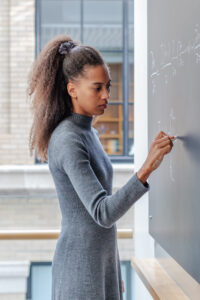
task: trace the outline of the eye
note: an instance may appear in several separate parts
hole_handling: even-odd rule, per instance
[[[99,87],[94,89],[97,91],[100,91],[101,89],[101,87]]]

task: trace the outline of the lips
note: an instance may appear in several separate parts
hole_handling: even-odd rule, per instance
[[[104,108],[108,107],[107,106],[106,104],[101,104],[103,105],[99,105],[99,107]]]

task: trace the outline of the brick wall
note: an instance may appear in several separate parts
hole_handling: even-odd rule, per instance
[[[34,58],[35,52],[35,25],[34,21],[35,15],[35,0],[1,0],[0,19],[0,104],[0,164],[34,164],[34,155],[30,157],[28,146],[28,140],[30,128],[32,121],[32,116],[30,110],[30,105],[27,100],[26,94],[27,82],[27,76]]]

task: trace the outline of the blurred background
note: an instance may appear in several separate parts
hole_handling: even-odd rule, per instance
[[[98,130],[101,143],[112,161],[114,170],[113,192],[125,184],[133,173],[134,153],[134,11],[134,0],[1,0],[0,19],[0,152],[0,227],[1,231],[0,252],[0,300],[15,300],[27,299],[36,300],[51,300],[51,262],[55,248],[57,235],[60,229],[61,216],[54,186],[48,169],[48,165],[39,161],[36,153],[30,157],[28,145],[32,116],[26,94],[28,74],[34,60],[48,41],[58,34],[66,33],[83,44],[93,46],[99,50],[110,67],[112,82],[110,102],[104,114],[100,116],[94,127]],[[118,241],[123,277],[125,284],[124,300],[133,300],[134,274],[130,264],[130,259],[134,252],[133,238],[131,233],[129,237],[120,236]],[[132,207],[117,223],[118,230],[133,230],[134,216]]]

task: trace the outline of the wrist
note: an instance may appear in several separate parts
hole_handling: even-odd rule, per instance
[[[137,176],[140,181],[144,184],[148,178],[150,174],[150,171],[147,169],[142,167],[138,172],[137,170]]]

